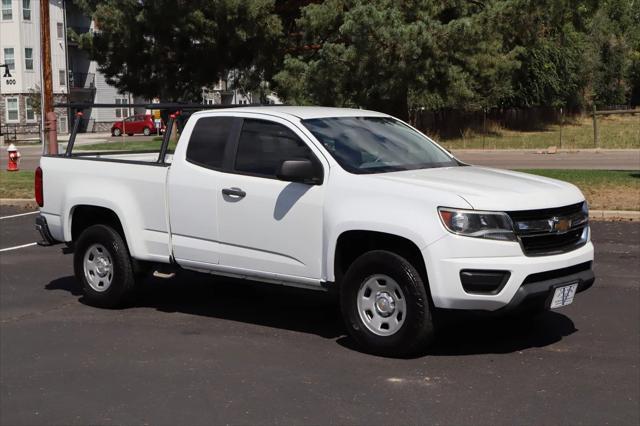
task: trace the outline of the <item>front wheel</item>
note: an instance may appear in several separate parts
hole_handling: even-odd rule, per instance
[[[118,128],[116,128],[112,130],[112,136],[117,137],[121,135],[122,133],[122,131]]]
[[[76,244],[74,256],[74,270],[76,278],[81,284],[84,296],[88,304],[106,308],[114,308],[121,307],[131,302],[135,294],[135,276],[130,256],[125,242],[118,232],[106,225],[93,225],[82,232]]]
[[[147,127],[145,127],[143,131],[143,133],[145,136],[149,136],[151,133],[151,129]]]
[[[386,356],[400,356],[409,355],[423,349],[433,339],[434,329],[428,295],[423,281],[415,267],[403,257],[389,251],[375,250],[364,254],[357,258],[349,268],[340,287],[341,308],[349,334],[364,351]]]

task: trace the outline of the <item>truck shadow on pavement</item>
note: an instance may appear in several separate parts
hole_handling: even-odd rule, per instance
[[[149,279],[145,281],[139,300],[135,307],[152,308],[164,313],[180,313],[227,320],[268,327],[312,334],[328,339],[336,339],[337,344],[350,349],[357,350],[354,342],[347,334],[341,318],[337,296],[328,293],[219,277],[182,271],[179,276],[171,280]],[[415,356],[449,356],[509,353],[552,345],[577,331],[570,318],[558,312],[545,312],[533,318],[526,319],[477,316],[472,314],[447,315],[440,321],[437,339],[426,351]],[[79,302],[84,303],[79,286],[73,276],[55,279],[44,287],[48,290],[63,290],[80,297]]]

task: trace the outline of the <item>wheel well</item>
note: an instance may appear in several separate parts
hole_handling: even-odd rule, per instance
[[[339,283],[351,264],[361,255],[372,250],[387,250],[405,258],[417,269],[426,285],[427,282],[427,275],[424,260],[418,247],[411,240],[396,235],[372,231],[348,231],[340,235],[337,242],[334,265],[335,281]]]
[[[82,232],[90,226],[98,224],[108,225],[118,232],[126,243],[126,239],[122,225],[116,213],[107,208],[87,205],[81,205],[75,207],[72,214],[71,225],[72,241],[76,241]]]

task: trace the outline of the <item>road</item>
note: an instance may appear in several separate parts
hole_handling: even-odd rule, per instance
[[[0,252],[0,425],[172,424],[456,424],[591,424],[636,425],[640,423],[640,223],[593,223],[593,236],[596,246],[596,284],[590,291],[577,295],[574,304],[560,310],[543,314],[531,321],[498,319],[458,318],[449,322],[428,354],[413,359],[388,359],[358,353],[345,335],[336,303],[326,294],[186,273],[170,281],[149,280],[139,306],[121,310],[101,310],[84,305],[72,274],[72,256],[62,254],[60,247],[43,248],[35,246]],[[0,220],[0,249],[31,243],[37,239],[33,227],[34,214]],[[16,212],[1,206],[0,217]]]
[[[536,151],[526,150],[509,150],[493,151],[471,150],[453,151],[459,159],[472,164],[507,169],[589,169],[612,170],[640,170],[640,150],[603,150],[565,151],[554,154],[540,154]]]
[[[540,154],[532,150],[455,150],[454,154],[461,160],[476,165],[510,169],[544,168],[561,169],[592,169],[615,170],[640,170],[640,150],[589,150],[566,152],[560,152],[556,154]],[[41,146],[20,146],[21,157],[21,168],[27,170],[33,170],[37,167],[41,153]],[[120,138],[89,134],[90,135],[78,135],[78,144],[97,143],[106,141],[121,142]],[[0,167],[6,168],[6,153],[3,153]],[[131,140],[146,140],[143,136],[134,136]]]

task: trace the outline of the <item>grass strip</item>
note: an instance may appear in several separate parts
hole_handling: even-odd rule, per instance
[[[528,169],[519,171],[534,174],[569,182],[579,187],[587,199],[591,209],[606,210],[640,210],[640,170],[629,171],[592,170],[546,169]]]
[[[14,199],[19,198],[34,198],[34,171],[15,171],[11,172],[4,170],[0,170],[0,198],[10,198]]]

